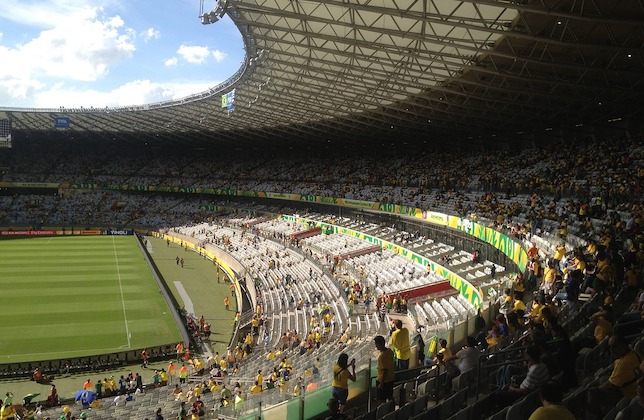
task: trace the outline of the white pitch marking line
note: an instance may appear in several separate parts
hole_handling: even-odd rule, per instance
[[[129,330],[126,311],[124,297],[120,272],[120,268],[116,249],[114,236],[112,236],[114,253],[116,264],[118,278],[121,297],[122,307],[123,308],[124,320],[128,343],[127,346],[129,349],[131,346],[131,335]]]
[[[176,288],[184,303],[184,308],[188,314],[194,314],[194,307],[192,302],[187,292],[180,281],[175,281],[173,282]]]

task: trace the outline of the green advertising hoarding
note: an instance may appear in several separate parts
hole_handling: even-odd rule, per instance
[[[165,186],[110,184],[66,184],[44,183],[3,183],[7,186],[29,188],[59,186],[63,188],[105,189],[112,190],[139,191],[152,191],[209,194],[213,195],[253,197],[295,201],[303,201],[380,211],[420,219],[428,223],[443,226],[447,226],[467,233],[493,246],[511,259],[517,266],[519,271],[524,271],[527,265],[527,254],[521,244],[494,229],[468,219],[413,207],[388,203],[341,198],[325,197],[308,194],[298,194],[226,189],[220,189],[196,187]]]

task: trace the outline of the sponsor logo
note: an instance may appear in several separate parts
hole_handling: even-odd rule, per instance
[[[37,231],[29,230],[21,230],[17,231],[0,231],[0,236],[52,236],[56,234],[56,232],[52,230],[35,230]]]
[[[16,187],[31,188],[57,188],[61,185],[58,183],[49,183],[27,182],[16,182],[12,184],[12,185]]]
[[[425,218],[430,222],[433,223],[443,225],[447,225],[447,216],[443,214],[431,212],[427,213]]]
[[[69,128],[70,126],[70,118],[68,117],[56,117],[54,121],[54,124],[55,128]]]
[[[373,204],[374,203],[369,202],[356,200],[344,199],[344,203],[347,205],[358,207],[368,208],[372,208]]]
[[[321,203],[333,204],[337,204],[337,198],[329,197],[319,197]]]
[[[275,193],[269,192],[265,194],[268,198],[281,199],[290,199],[291,197],[291,195],[290,194],[280,193]]]

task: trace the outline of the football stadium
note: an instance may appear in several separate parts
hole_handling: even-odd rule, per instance
[[[251,419],[478,420],[603,419],[640,420],[644,418],[644,205],[642,187],[644,176],[644,3],[633,0],[324,0],[202,0],[196,25],[213,26],[229,18],[242,36],[245,57],[237,71],[222,83],[184,98],[114,107],[0,108],[0,307],[0,419]]]

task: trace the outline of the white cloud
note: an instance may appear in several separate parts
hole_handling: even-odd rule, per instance
[[[227,54],[222,51],[217,49],[212,51],[206,46],[192,46],[182,45],[178,48],[177,52],[183,59],[189,63],[195,64],[199,64],[204,63],[211,55],[217,63],[222,62],[225,58]]]
[[[136,80],[125,84],[105,94],[111,103],[107,103],[104,105],[129,105],[149,103],[172,99],[175,96],[172,90],[158,83],[154,83],[149,80]]]
[[[213,56],[218,63],[222,62],[225,59],[226,55],[227,54],[219,50],[215,50],[211,52]]]
[[[104,92],[92,89],[80,91],[67,87],[61,83],[48,90],[38,92],[34,96],[34,106],[41,108],[56,108],[63,106],[68,108],[91,107],[97,108],[138,105],[182,98],[198,92],[202,92],[219,83],[220,82],[178,82],[156,83],[149,80],[135,80],[124,84],[112,90]]]
[[[2,6],[0,9],[0,18],[15,22],[21,25],[43,28],[50,28],[71,23],[80,19],[85,19],[96,15],[97,11],[101,13],[107,8],[119,3],[122,0],[2,0]]]
[[[213,81],[195,82],[189,71],[203,71],[202,66],[187,66],[182,81],[164,81],[164,77],[177,75],[171,67],[186,63],[208,65],[222,62],[228,55],[223,51],[203,46],[183,45],[171,36],[179,34],[175,26],[163,26],[164,20],[151,16],[147,21],[155,26],[133,28],[139,17],[144,7],[136,8],[134,3],[117,0],[2,0],[0,11],[0,100],[0,106],[35,107],[57,108],[61,106],[70,107],[85,107],[126,106],[181,98],[210,88],[218,83]],[[161,38],[162,31],[167,45],[180,45],[176,52],[170,54],[153,41]],[[199,39],[200,34],[193,36],[180,31],[182,39]]]
[[[52,80],[85,81],[94,81],[106,77],[111,67],[131,57],[136,48],[128,28],[120,16],[103,16],[97,7],[77,7],[73,0],[56,2],[60,9],[54,9],[48,19],[46,29],[35,33],[33,38],[23,43],[12,45],[0,44],[0,62],[12,64],[0,66],[0,100],[4,103],[11,103],[13,98],[25,100]],[[41,25],[40,8],[34,7],[34,13],[25,24]],[[10,4],[9,9],[14,11],[19,15],[24,15],[22,9],[15,4]],[[68,13],[61,14],[61,9]]]
[[[159,84],[153,83],[148,80],[136,80],[125,84],[117,88],[107,92],[103,92],[91,89],[89,90],[79,91],[65,88],[65,86],[57,86],[54,88],[46,91],[40,92],[35,95],[36,107],[52,107],[56,108],[60,106],[71,107],[90,107],[101,108],[107,106],[123,106],[161,101],[172,99],[173,93]]]
[[[11,66],[0,66],[0,81],[13,77],[18,78],[30,78],[40,76],[57,77],[75,80],[95,80],[107,74],[109,67],[130,57],[135,50],[135,46],[127,35],[120,30],[124,23],[120,17],[116,16],[101,20],[95,14],[78,17],[71,22],[62,22],[54,27],[40,32],[38,36],[25,43],[10,47],[0,45],[0,62],[11,63]]]
[[[124,32],[127,37],[131,40],[135,40],[137,36],[137,33],[135,29],[131,28],[125,28]]]
[[[13,79],[1,80],[0,83],[0,102],[6,103],[7,101],[2,98],[11,98],[19,100],[27,100],[33,97],[36,92],[44,87],[44,84],[36,80],[28,80],[11,78]]]
[[[204,62],[208,57],[211,54],[207,46],[191,46],[181,45],[177,51],[180,56],[189,63],[200,64]]]
[[[128,36],[120,32],[119,28],[123,26],[123,20],[117,16],[102,22],[95,18],[76,21],[73,26],[61,25],[41,32],[38,37],[14,49],[0,50],[0,62],[5,62],[4,55],[15,64],[15,68],[23,75],[33,75],[55,77],[74,80],[92,81],[107,75],[110,66],[129,58],[136,49]]]
[[[161,35],[160,31],[154,28],[150,27],[143,34],[143,39],[146,43],[154,39],[159,39]]]
[[[217,85],[223,81],[202,81],[198,82],[192,81],[188,81],[186,82],[172,82],[165,84],[166,88],[173,92],[173,96],[172,99],[178,99],[183,98],[196,93],[203,92]]]

